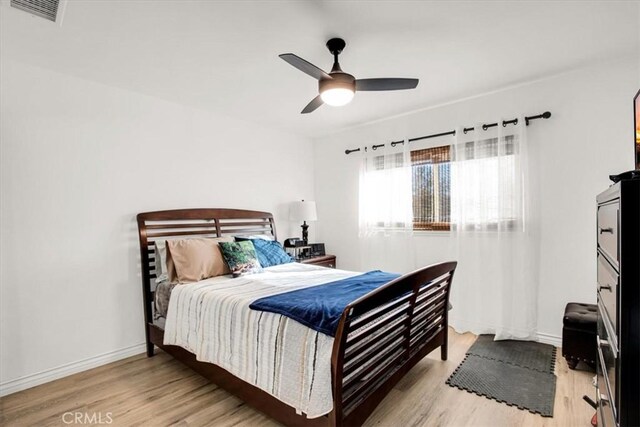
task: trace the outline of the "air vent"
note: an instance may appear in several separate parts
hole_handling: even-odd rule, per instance
[[[57,18],[60,0],[11,0],[11,6],[54,22],[57,22]]]

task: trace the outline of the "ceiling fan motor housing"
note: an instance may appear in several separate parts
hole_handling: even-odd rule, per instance
[[[353,92],[356,90],[355,77],[347,73],[341,72],[333,72],[329,75],[331,75],[332,79],[323,79],[319,80],[319,93],[323,93],[325,90],[338,88],[347,89]]]

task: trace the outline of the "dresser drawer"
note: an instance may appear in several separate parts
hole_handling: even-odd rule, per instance
[[[616,410],[615,402],[617,402],[617,391],[616,387],[617,383],[616,378],[616,358],[608,341],[598,338],[597,346],[598,360],[596,361],[597,367],[598,388],[601,394],[606,395],[615,414]]]
[[[618,220],[619,204],[617,200],[614,202],[598,206],[597,217],[597,237],[598,247],[604,254],[608,256],[617,270],[619,257],[618,250]]]
[[[615,427],[617,426],[617,418],[615,410],[615,405],[614,401],[610,395],[610,391],[607,387],[605,376],[602,371],[598,369],[597,376],[597,391],[599,416],[598,417],[598,426]],[[599,360],[598,362],[598,367],[600,369]]]
[[[596,343],[597,349],[597,360],[596,360],[598,380],[598,387],[600,394],[605,395],[613,408],[614,414],[617,413],[615,404],[618,400],[619,395],[618,388],[618,374],[617,370],[618,360],[618,346],[617,337],[611,333],[611,326],[607,324],[608,320],[608,316],[603,311],[602,303],[598,303],[598,310],[597,333]]]
[[[605,399],[598,397],[598,418],[597,416],[598,423],[598,427],[615,427],[617,426],[615,418],[610,402]]]
[[[605,309],[614,331],[617,333],[618,329],[617,309],[618,279],[618,274],[599,251],[597,254],[597,271],[598,297]]]

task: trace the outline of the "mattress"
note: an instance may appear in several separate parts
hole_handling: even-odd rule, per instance
[[[331,357],[333,346],[333,337],[313,330],[287,317],[275,313],[253,310],[248,307],[252,302],[260,298],[352,277],[360,273],[296,263],[292,263],[266,268],[263,273],[234,278],[222,276],[187,285],[181,285],[159,291],[170,294],[165,324],[164,345],[177,345],[195,354],[198,360],[218,365],[243,380],[267,392],[311,419],[328,413],[333,409],[331,382]]]

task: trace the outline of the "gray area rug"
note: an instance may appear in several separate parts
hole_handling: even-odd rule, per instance
[[[493,341],[494,335],[481,335],[468,351],[465,358],[447,381],[448,385],[476,394],[547,417],[552,417],[556,384],[554,372],[556,348],[545,344],[521,341]]]

